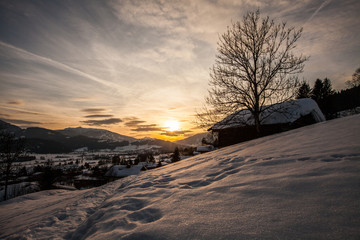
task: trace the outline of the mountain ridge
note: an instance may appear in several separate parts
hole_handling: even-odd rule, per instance
[[[202,140],[210,133],[206,132],[202,132],[204,133],[199,133],[183,139],[175,141],[173,142],[180,144],[192,146],[198,146],[202,145]]]
[[[31,127],[24,129],[22,129],[15,125],[0,120],[0,129],[6,129],[10,132],[12,132],[18,137],[24,136],[27,140],[26,143],[26,147],[29,152],[36,153],[67,153],[75,151],[82,148],[86,148],[90,151],[97,151],[107,149],[114,150],[120,147],[128,146],[129,144],[136,145],[155,145],[160,147],[158,148],[165,152],[172,152],[176,147],[180,146],[180,144],[158,139],[150,138],[138,139],[109,131],[104,129],[88,128],[76,127],[78,128],[67,128],[59,130],[54,130],[38,127]]]
[[[136,138],[116,133],[105,129],[91,128],[84,128],[82,127],[70,128],[71,127],[63,129],[58,130],[54,130],[67,136],[74,137],[72,136],[77,136],[81,135],[89,137],[103,140],[122,141],[129,141],[129,142],[137,140]]]

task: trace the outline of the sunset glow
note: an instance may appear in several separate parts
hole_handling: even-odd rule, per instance
[[[214,63],[219,37],[231,23],[240,20],[246,12],[260,9],[264,16],[283,21],[296,28],[303,27],[303,34],[295,49],[305,56],[311,56],[300,78],[312,84],[318,78],[329,78],[336,90],[344,88],[345,82],[359,66],[359,50],[358,31],[360,2],[352,0],[334,1],[230,1],[187,0],[181,1],[137,1],[125,0],[103,1],[66,1],[28,0],[0,1],[0,95],[0,119],[21,127],[42,127],[52,129],[60,129],[70,127],[100,128],[136,138],[155,137],[171,140],[184,138],[207,130],[197,128],[193,121],[196,110],[201,108],[208,90],[209,70]]]
[[[178,131],[180,129],[180,125],[178,121],[168,121],[164,123],[166,124],[165,125],[166,129],[164,130],[171,131]]]

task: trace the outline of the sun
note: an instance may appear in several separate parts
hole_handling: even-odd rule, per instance
[[[172,120],[174,121],[166,121],[164,125],[165,126],[165,130],[170,131],[178,131],[180,129],[180,125],[178,121]]]

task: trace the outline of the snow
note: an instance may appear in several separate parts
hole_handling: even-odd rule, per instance
[[[114,150],[114,152],[135,152],[149,150],[154,150],[162,148],[161,146],[155,145],[143,144],[145,145],[134,145],[130,144],[127,146],[116,147]],[[140,139],[139,141],[141,141]]]
[[[7,193],[7,197],[8,199],[13,198],[17,196],[23,195],[28,193],[35,192],[39,191],[39,187],[37,183],[35,182],[29,182],[26,181],[18,183],[8,185]],[[5,192],[4,186],[1,186],[0,189],[0,201],[3,201],[4,196]],[[21,179],[26,180],[27,177],[24,177]]]
[[[137,165],[131,165],[129,169],[126,165],[116,165],[111,167],[106,174],[106,176],[119,177],[125,177],[139,174],[143,165],[144,164],[140,163]]]
[[[88,147],[81,147],[83,148],[79,148],[75,150],[73,151],[75,152],[87,152],[88,151]]]
[[[317,124],[231,146],[193,157],[155,169],[121,179],[97,188],[75,191],[57,190],[45,191],[22,196],[0,203],[0,239],[7,239],[250,239],[360,239],[360,115],[347,117]]]
[[[311,114],[317,122],[321,122],[326,120],[323,114],[315,101],[309,98],[304,98],[281,103],[265,107],[268,108],[259,115],[263,125],[275,124],[286,123],[291,123],[295,121],[301,117],[306,115]],[[217,123],[211,127],[212,130],[227,129],[225,128],[239,127],[247,125],[254,125],[254,120],[252,115],[249,110],[240,110],[230,115],[221,121]]]
[[[196,151],[201,153],[202,152],[209,152],[214,150],[214,147],[211,145],[206,145],[202,146],[198,146],[196,149]]]

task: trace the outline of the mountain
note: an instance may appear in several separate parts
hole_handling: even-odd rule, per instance
[[[99,139],[104,140],[116,141],[120,142],[125,141],[131,142],[136,140],[136,138],[131,137],[112,132],[104,129],[88,128],[76,127],[78,128],[68,128],[61,130],[55,130],[58,132],[64,135],[72,137],[81,135],[84,136],[91,138]]]
[[[196,156],[159,168],[115,181],[97,188],[76,191],[56,190],[43,191],[22,196],[0,203],[0,239],[173,239],[360,239],[359,217],[360,181],[360,114],[353,116],[329,121],[241,143]]]
[[[15,134],[16,135],[20,134],[22,131],[23,130],[19,127],[11,124],[4,121],[0,120],[0,130],[8,130],[6,131],[11,132]]]
[[[123,139],[134,139],[126,136],[121,137],[122,135],[117,136],[115,133],[111,134],[111,132],[105,130],[99,129],[103,136],[110,136],[109,139],[102,139],[94,138],[82,135],[77,135],[69,136],[65,135],[59,131],[50,130],[45,128],[35,127],[30,127],[26,129],[22,129],[14,125],[5,122],[0,120],[0,128],[5,129],[10,132],[13,132],[17,137],[24,136],[25,138],[25,143],[27,151],[33,153],[68,153],[76,150],[77,149],[86,147],[91,150],[114,149],[118,147],[127,146],[129,143],[129,141]],[[110,138],[114,135],[113,139]]]
[[[112,150],[117,149],[127,146],[131,143],[133,145],[147,145],[150,147],[154,147],[164,152],[173,152],[175,148],[181,145],[172,142],[151,138],[147,138],[139,140],[134,138],[112,132],[104,129],[84,128],[79,127],[77,128],[68,128],[61,130],[50,130],[45,128],[35,127],[30,127],[26,129],[22,129],[16,126],[0,120],[0,128],[6,129],[11,132],[13,132],[18,136],[25,136],[26,141],[25,141],[27,150],[32,153],[67,153],[72,152],[78,149],[86,147],[89,150],[99,150],[108,149]],[[148,148],[139,148],[140,152]]]
[[[27,147],[30,152],[39,153],[66,153],[74,151],[77,149],[86,147],[90,150],[113,149],[117,147],[125,146],[129,144],[129,142],[124,140],[120,141],[116,141],[99,139],[89,137],[81,135],[71,136],[67,136],[57,131],[36,127],[31,127],[23,130],[22,135],[25,136],[26,142]]]
[[[22,132],[22,135],[29,139],[31,138],[38,139],[50,140],[59,141],[63,141],[67,138],[63,134],[59,133],[56,131],[38,127],[30,127],[26,129],[25,128]]]
[[[174,152],[175,148],[178,147],[184,147],[180,144],[168,141],[152,138],[142,138],[144,139],[140,139],[130,143],[132,144],[130,145],[135,145],[142,146],[140,145],[158,146],[162,148],[160,149],[164,152]]]
[[[175,141],[175,143],[180,144],[194,146],[198,146],[202,145],[202,139],[208,135],[209,133],[207,132],[203,132],[205,133],[199,133],[189,137],[181,140]]]

